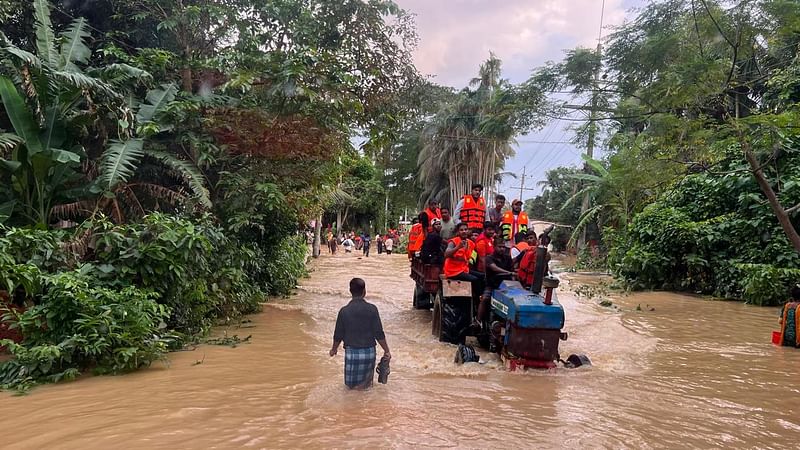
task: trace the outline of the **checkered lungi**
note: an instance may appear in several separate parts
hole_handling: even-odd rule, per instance
[[[371,382],[375,373],[376,353],[375,347],[358,348],[354,347],[345,347],[344,382],[348,387],[353,388],[363,384],[367,381]]]

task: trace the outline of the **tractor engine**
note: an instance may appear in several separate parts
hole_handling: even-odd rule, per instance
[[[552,290],[555,286],[545,288],[550,301],[543,296],[525,289],[517,281],[505,281],[493,294],[491,301],[492,309],[495,320],[491,326],[492,342],[505,358],[527,367],[554,367],[559,358],[558,346],[561,339],[566,339],[566,333],[561,332],[565,318],[563,309]]]

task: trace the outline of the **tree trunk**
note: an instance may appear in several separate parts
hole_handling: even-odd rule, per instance
[[[317,218],[315,222],[313,243],[312,244],[312,257],[317,258],[320,256],[321,240],[322,218],[322,213]]]
[[[188,65],[188,60],[185,66],[181,69],[182,89],[186,92],[191,94],[193,91],[192,73],[192,69]]]
[[[342,213],[341,209],[337,209],[336,225],[336,234],[338,238],[342,238],[342,228],[343,222],[342,217]]]
[[[342,217],[342,225],[343,227],[346,222],[349,214],[349,204],[345,209],[343,214]]]
[[[746,141],[742,140],[743,149],[748,163],[752,169],[753,174],[762,191],[765,195],[784,232],[797,252],[800,253],[800,236],[794,227],[787,213],[780,203],[773,189],[764,174],[758,161],[752,151],[749,144]]]

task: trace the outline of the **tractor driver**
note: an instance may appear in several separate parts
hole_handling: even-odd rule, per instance
[[[488,304],[494,289],[498,289],[502,281],[511,279],[515,276],[514,271],[514,263],[509,253],[509,249],[505,245],[505,241],[502,235],[494,235],[494,253],[485,257],[486,277],[486,287],[481,298],[478,308],[477,317],[479,323],[485,321],[489,309]]]

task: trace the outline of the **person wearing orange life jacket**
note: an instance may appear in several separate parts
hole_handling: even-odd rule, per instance
[[[471,194],[465,195],[458,203],[454,209],[453,216],[456,220],[456,226],[460,223],[465,223],[471,229],[476,229],[482,232],[488,213],[487,206],[484,199],[481,195],[484,187],[480,184],[473,184]]]
[[[469,268],[470,264],[476,259],[475,245],[469,238],[471,232],[466,223],[462,222],[456,226],[456,230],[457,236],[450,240],[445,251],[445,258],[443,272],[447,279],[466,281],[470,282],[471,286],[473,299],[477,301],[483,291],[485,277],[484,273]]]
[[[506,241],[510,241],[519,233],[527,233],[528,229],[528,216],[522,209],[523,201],[516,199],[512,203],[512,209],[503,215],[501,223],[502,235]]]
[[[535,248],[538,244],[538,240],[535,231],[531,230],[526,234],[518,232],[515,238],[516,244],[511,249],[511,258],[518,264],[520,260],[520,256],[527,250],[530,248]]]
[[[432,223],[433,219],[437,219],[441,220],[442,216],[441,211],[439,207],[439,202],[432,198],[428,203],[428,207],[424,211],[419,214],[419,221],[427,234],[434,230],[432,228]]]
[[[412,219],[412,226],[409,232],[409,237],[407,249],[408,257],[409,260],[413,259],[417,253],[421,251],[425,236],[423,225],[419,222],[417,218]]]
[[[466,281],[482,283],[484,276],[482,272],[470,269],[470,264],[476,259],[475,244],[469,237],[471,232],[465,223],[457,224],[457,236],[450,240],[445,251],[445,258],[443,272],[446,278]]]

